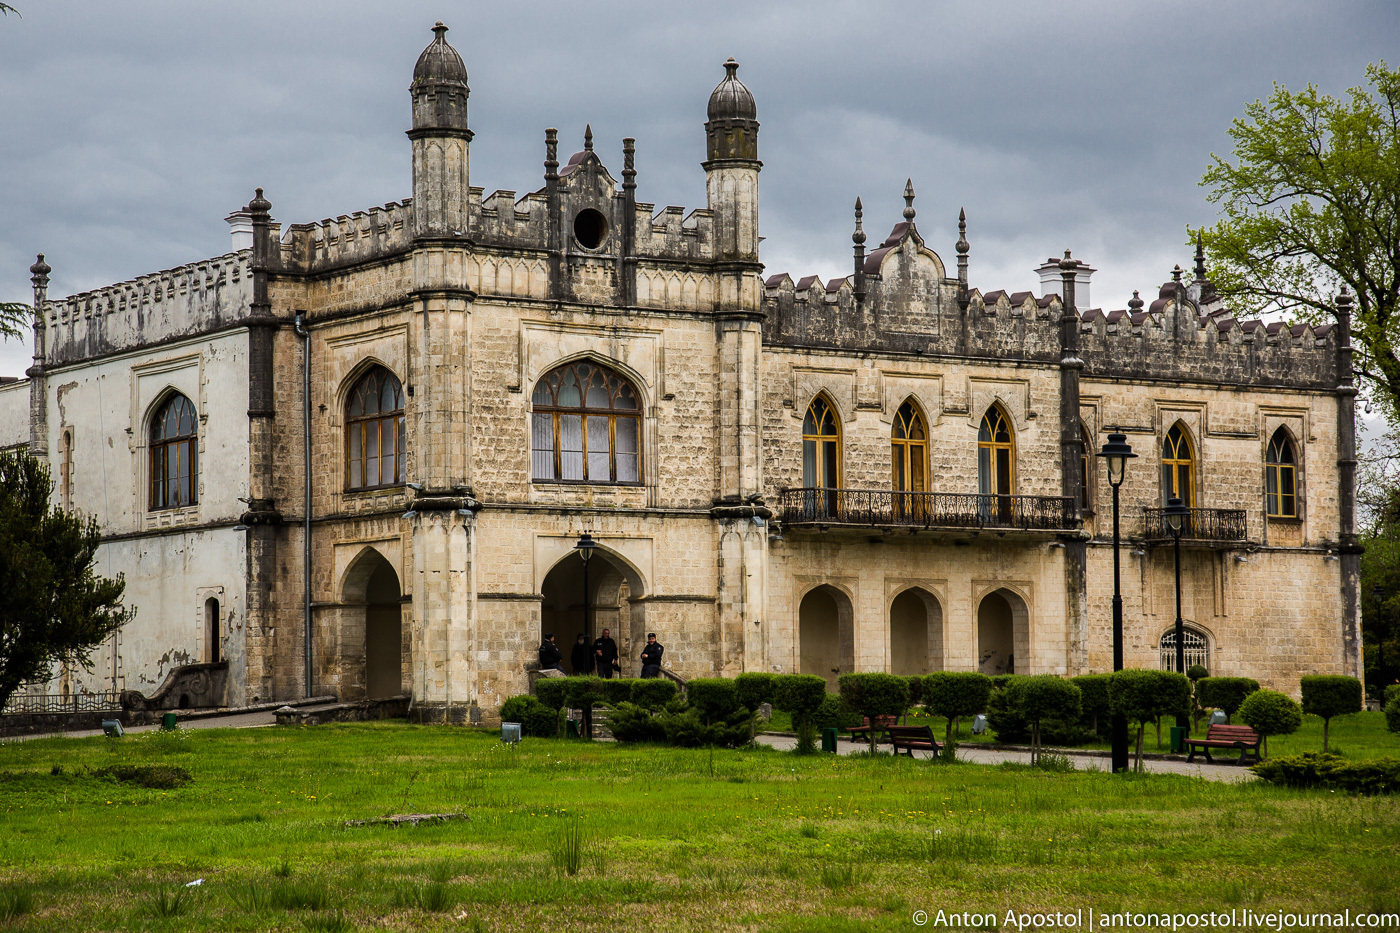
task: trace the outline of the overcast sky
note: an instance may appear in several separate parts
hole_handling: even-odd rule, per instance
[[[1212,152],[1229,152],[1229,123],[1277,82],[1296,89],[1313,82],[1334,95],[1363,82],[1366,63],[1400,55],[1400,11],[1395,0],[1227,2],[745,2],[295,2],[67,2],[12,0],[23,16],[0,19],[0,146],[4,207],[0,229],[0,300],[29,301],[29,266],[42,251],[53,268],[50,296],[59,297],[229,251],[226,217],[262,186],[283,224],[319,220],[410,196],[409,83],[414,62],[440,18],[470,71],[471,183],[523,193],[542,185],[543,128],[559,127],[562,157],[582,147],[584,123],[591,122],[603,161],[620,177],[622,136],[637,137],[638,198],[658,206],[704,207],[704,126],[706,101],[731,54],[757,100],[760,123],[762,257],[769,273],[844,275],[850,270],[852,203],[861,195],[872,245],[900,218],[904,179],[915,181],[919,231],[951,266],[958,208],[968,211],[972,284],[985,290],[1038,288],[1033,267],[1067,247],[1096,267],[1092,304],[1123,308],[1133,289],[1151,290],[1191,258],[1184,229],[1215,219],[1198,182]],[[0,345],[0,374],[18,375],[28,363],[28,346]]]

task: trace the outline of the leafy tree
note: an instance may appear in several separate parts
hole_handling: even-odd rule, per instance
[[[1372,440],[1359,458],[1358,493],[1360,543],[1366,548],[1361,556],[1360,577],[1364,681],[1367,693],[1380,700],[1387,686],[1400,683],[1400,439],[1393,428],[1386,435]]]
[[[0,302],[0,341],[8,339],[21,340],[26,336],[33,317],[33,309],[28,305],[21,303]]]
[[[1107,728],[1111,713],[1110,687],[1112,674],[1108,673],[1078,675],[1070,680],[1081,690],[1082,718],[1095,735],[1100,734],[1100,727]]]
[[[1155,721],[1162,716],[1185,709],[1190,700],[1190,684],[1186,675],[1175,672],[1139,669],[1124,669],[1113,673],[1110,685],[1110,695],[1114,710],[1124,714],[1129,721],[1137,724],[1135,771],[1142,771],[1143,738],[1146,724]]]
[[[740,703],[750,710],[750,740],[754,740],[760,705],[764,703],[773,703],[776,686],[776,674],[764,672],[747,672],[738,675],[735,679],[735,685]]]
[[[1329,751],[1329,732],[1330,718],[1361,711],[1363,704],[1363,692],[1361,683],[1354,677],[1338,675],[1309,675],[1301,678],[1302,709],[1305,714],[1317,715],[1324,720],[1324,753]]]
[[[92,566],[101,537],[98,523],[50,506],[52,484],[47,466],[28,454],[0,453],[0,594],[0,707],[24,683],[47,677],[55,661],[88,666],[93,649],[130,620],[135,612],[121,605],[125,579],[119,575],[115,580],[95,575]]]
[[[992,687],[991,677],[979,672],[944,672],[932,673],[924,676],[921,691],[923,703],[930,714],[947,717],[946,743],[951,743],[955,721],[960,717],[978,714],[986,710]]]
[[[710,725],[716,721],[725,719],[742,707],[734,680],[722,678],[703,678],[691,680],[687,683],[686,698],[692,708],[698,711],[705,725]]]
[[[1270,690],[1262,689],[1251,694],[1239,708],[1240,719],[1262,737],[1262,757],[1267,757],[1269,736],[1294,733],[1303,723],[1303,713],[1301,707],[1287,695]]]
[[[1396,696],[1388,701],[1384,709],[1384,713],[1387,729],[1391,732],[1396,733],[1400,733],[1400,696]]]
[[[1331,317],[1335,292],[1344,285],[1355,294],[1356,312],[1352,327],[1358,374],[1393,417],[1400,413],[1400,318],[1400,93],[1400,73],[1381,62],[1367,67],[1367,78],[1375,93],[1362,86],[1350,89],[1343,100],[1322,94],[1312,85],[1296,94],[1277,84],[1267,102],[1255,100],[1230,127],[1235,149],[1231,157],[1214,156],[1200,183],[1210,189],[1209,200],[1220,205],[1224,218],[1201,233],[1211,258],[1210,277],[1224,298],[1251,312],[1279,311],[1319,322]]]
[[[876,716],[901,715],[909,708],[909,688],[907,680],[903,677],[881,672],[843,674],[838,679],[840,696],[852,710],[871,720],[872,728],[867,732],[872,756],[876,750],[877,731],[873,726]]]
[[[1011,704],[1031,726],[1031,765],[1037,764],[1040,758],[1041,736],[1041,722],[1048,719],[1073,722],[1080,717],[1082,706],[1082,699],[1080,689],[1069,681],[1054,675],[1035,675],[1015,679],[1006,688],[1007,697]]]

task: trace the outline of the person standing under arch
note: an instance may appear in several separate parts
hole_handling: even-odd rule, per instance
[[[647,634],[647,643],[640,657],[642,662],[641,677],[649,679],[659,677],[661,670],[661,660],[665,649],[656,639],[656,633],[652,632]]]
[[[576,642],[571,651],[571,663],[572,673],[576,676],[586,676],[593,673],[594,668],[592,652],[585,633],[579,633],[577,637]]]
[[[601,635],[593,644],[594,662],[597,675],[604,678],[611,678],[617,666],[618,652],[617,644],[610,634],[610,629],[604,628]]]

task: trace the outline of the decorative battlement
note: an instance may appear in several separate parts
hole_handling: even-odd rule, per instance
[[[316,223],[290,225],[281,240],[281,254],[284,268],[308,271],[325,269],[345,264],[366,262],[407,249],[412,239],[412,203],[410,198],[400,202],[391,201],[380,207],[376,207]]]
[[[102,354],[208,330],[245,316],[252,298],[251,250],[245,250],[142,276],[135,279],[44,303],[43,314],[47,326],[45,363],[51,367]]]

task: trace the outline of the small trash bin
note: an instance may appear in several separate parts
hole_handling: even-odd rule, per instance
[[[174,731],[178,729],[177,715],[173,712],[165,712],[162,717],[162,731]]]
[[[825,728],[822,732],[822,752],[837,753],[838,730],[835,728]]]
[[[1189,736],[1189,728],[1174,726],[1170,728],[1170,750],[1175,753],[1185,751],[1186,747],[1186,741]]]
[[[501,737],[503,742],[509,744],[515,744],[520,742],[521,738],[521,724],[517,723],[503,722],[501,729]]]
[[[566,738],[576,739],[579,738],[578,720],[570,719],[566,723]]]

